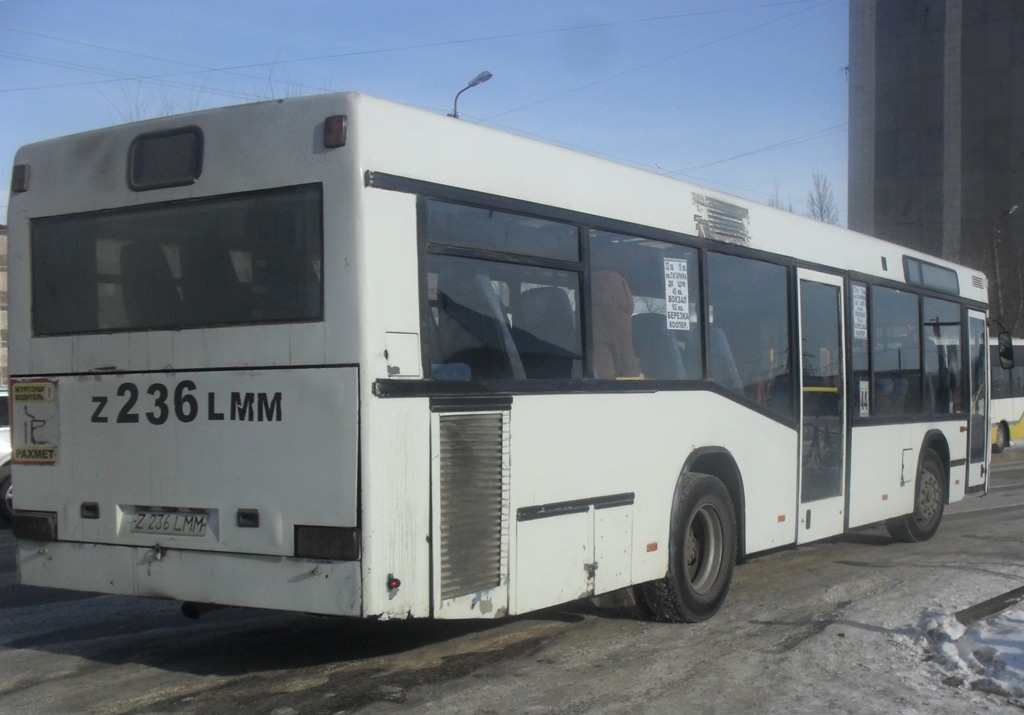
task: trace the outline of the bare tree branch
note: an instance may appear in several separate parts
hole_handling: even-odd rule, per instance
[[[837,224],[839,219],[838,210],[828,178],[820,172],[815,171],[812,176],[813,182],[813,187],[808,193],[808,203],[809,209],[808,214],[811,218],[831,224]]]

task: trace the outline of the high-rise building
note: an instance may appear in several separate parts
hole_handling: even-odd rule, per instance
[[[850,0],[850,64],[849,227],[981,269],[988,274],[993,317],[1017,335],[1024,335],[1024,31],[1024,3],[1019,0]]]

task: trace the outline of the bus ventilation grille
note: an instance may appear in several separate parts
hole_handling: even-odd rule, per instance
[[[746,208],[698,193],[692,193],[692,199],[694,210],[694,218],[698,237],[740,245],[749,245],[751,240],[749,229],[749,212]]]
[[[508,490],[509,480],[508,456],[509,434],[506,413],[445,414],[440,417],[440,525],[441,598],[446,599],[491,589],[501,585],[508,561],[505,535],[509,524]]]

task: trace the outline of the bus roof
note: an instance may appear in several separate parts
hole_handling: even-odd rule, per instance
[[[21,214],[30,217],[219,194],[310,181],[310,171],[321,171],[313,157],[339,151],[353,156],[363,171],[503,197],[561,210],[770,252],[811,264],[835,267],[898,282],[908,282],[906,260],[956,273],[959,295],[981,303],[987,302],[987,281],[981,272],[881,240],[667,176],[540,141],[358,93],[350,92],[300,97],[213,109],[112,127],[28,145],[17,153],[16,164],[30,164],[31,192],[11,195],[10,209],[12,226]],[[161,189],[141,195],[124,189],[124,154],[134,136],[196,125],[205,135],[203,176],[192,186]],[[346,146],[339,150],[325,149],[309,139],[327,116],[347,116]],[[108,184],[88,170],[107,164],[113,167]]]

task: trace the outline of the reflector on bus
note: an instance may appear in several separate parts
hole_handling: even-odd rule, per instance
[[[12,173],[11,190],[12,193],[22,193],[28,190],[30,170],[29,164],[18,164],[14,166]]]
[[[324,133],[323,144],[325,148],[337,148],[345,146],[347,138],[347,115],[335,115],[326,117],[324,123]]]

